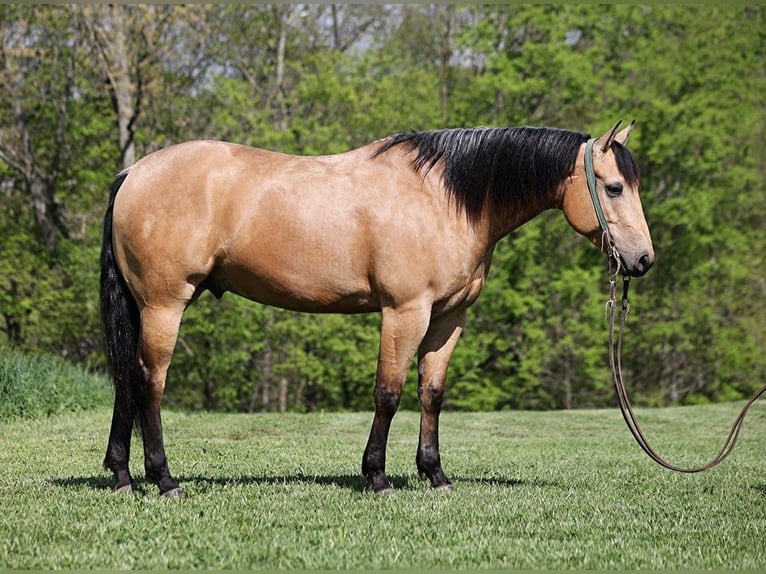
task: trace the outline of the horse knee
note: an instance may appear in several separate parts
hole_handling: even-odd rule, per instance
[[[401,388],[397,389],[393,389],[382,386],[376,386],[374,393],[374,398],[376,410],[382,414],[385,414],[393,416],[398,409],[401,396]]]

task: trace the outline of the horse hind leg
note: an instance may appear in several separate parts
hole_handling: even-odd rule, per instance
[[[139,341],[138,358],[140,384],[136,391],[136,409],[143,442],[146,477],[158,486],[161,495],[172,497],[182,494],[179,484],[170,474],[164,446],[160,407],[161,401],[165,386],[167,372],[172,358],[185,305],[178,302],[160,307],[145,307],[141,313],[141,333]]]
[[[433,488],[451,491],[452,485],[442,469],[439,448],[439,418],[443,402],[448,364],[462,332],[465,316],[464,310],[456,315],[435,320],[431,325],[418,351],[418,395],[421,407],[420,434],[416,459],[416,463],[420,476],[429,479]]]
[[[136,415],[135,405],[131,397],[127,396],[122,389],[116,389],[112,421],[104,463],[104,467],[111,470],[115,477],[114,491],[120,493],[133,491],[134,485],[129,469],[131,435]]]

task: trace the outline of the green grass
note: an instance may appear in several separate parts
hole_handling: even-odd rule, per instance
[[[766,531],[766,411],[757,404],[746,423],[740,445],[722,466],[699,475],[674,474],[651,463],[633,442],[616,410],[563,412],[445,413],[442,420],[442,459],[456,490],[436,493],[417,477],[414,465],[418,418],[413,412],[399,412],[392,428],[388,469],[396,492],[382,497],[367,491],[357,474],[371,418],[369,413],[344,414],[228,415],[165,413],[166,441],[172,469],[188,493],[182,500],[160,499],[154,486],[140,481],[143,492],[132,495],[111,494],[111,477],[100,468],[111,413],[106,409],[0,424],[0,568],[48,569],[265,568],[352,569],[440,568],[587,569],[690,568],[749,569],[766,567],[763,536]],[[740,404],[724,404],[639,411],[639,416],[660,452],[676,463],[694,464],[713,453]],[[142,475],[139,445],[132,465],[136,476]]]
[[[0,421],[4,421],[27,418],[32,419],[65,412],[77,412],[111,404],[112,399],[112,391],[109,383],[105,377],[87,371],[56,356],[47,354],[28,354],[0,346]]]

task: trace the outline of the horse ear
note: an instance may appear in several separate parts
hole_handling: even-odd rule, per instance
[[[617,131],[622,121],[618,121],[616,125],[609,131],[600,137],[598,141],[600,145],[600,149],[602,153],[607,151],[611,146],[616,137]]]
[[[620,143],[624,146],[627,142],[632,132],[635,125],[636,120],[634,118],[629,125],[615,136],[613,140]]]

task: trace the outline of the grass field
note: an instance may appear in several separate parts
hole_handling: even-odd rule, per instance
[[[106,409],[0,424],[0,568],[46,569],[267,568],[349,569],[448,568],[475,569],[610,569],[679,568],[750,569],[766,567],[766,408],[757,404],[747,420],[740,445],[722,467],[697,475],[674,474],[651,463],[633,442],[616,410],[537,413],[518,412],[442,415],[442,459],[456,490],[436,493],[418,478],[414,465],[418,414],[399,412],[392,428],[388,468],[396,492],[383,496],[368,492],[357,474],[371,418],[370,413],[290,415],[226,415],[165,413],[166,442],[172,469],[188,494],[180,500],[160,499],[153,485],[142,482],[143,492],[132,495],[111,494],[111,477],[100,468],[110,415]],[[656,447],[673,462],[698,464],[718,447],[739,403],[639,411],[640,418]],[[141,446],[135,446],[133,472],[142,476]]]

